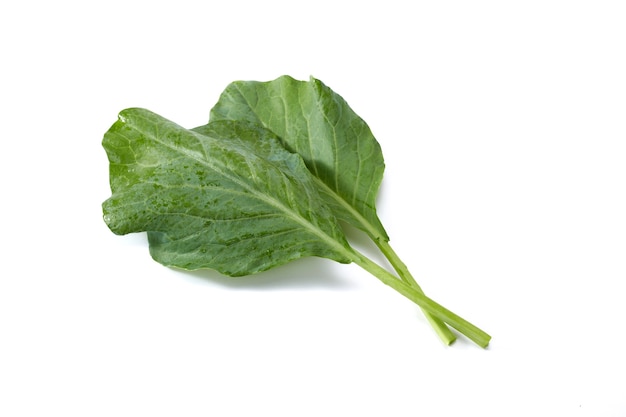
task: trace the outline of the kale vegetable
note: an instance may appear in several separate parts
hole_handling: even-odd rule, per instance
[[[375,200],[383,175],[384,163],[380,147],[366,123],[354,113],[343,99],[318,80],[300,81],[285,76],[270,82],[235,82],[228,86],[213,110],[208,124],[189,131],[145,109],[126,109],[105,135],[102,143],[109,157],[112,196],[103,203],[104,220],[115,234],[147,231],[152,258],[163,264],[190,270],[208,267],[229,276],[254,274],[305,256],[323,257],[342,263],[356,263],[421,307],[433,327],[447,345],[456,338],[446,325],[453,327],[482,347],[488,346],[490,336],[426,296],[389,244],[389,238],[376,213]],[[346,222],[366,232],[392,264],[398,275],[394,275],[352,247],[343,232],[339,221]]]

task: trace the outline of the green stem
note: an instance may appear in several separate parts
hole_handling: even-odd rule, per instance
[[[487,333],[477,327],[429,298],[409,284],[399,279],[358,251],[354,250],[354,262],[375,276],[385,284],[391,287],[418,305],[424,310],[457,330],[478,345],[483,348],[487,347],[491,338]]]
[[[456,337],[437,314],[432,313],[418,302],[415,297],[432,301],[425,295],[405,265],[389,245],[385,236],[381,236],[379,229],[363,217],[352,205],[347,203],[335,190],[331,188],[319,178],[315,176],[314,179],[322,191],[338,204],[342,209],[346,211],[349,215],[347,222],[352,223],[349,219],[353,218],[376,244],[399,275],[400,280],[359,253],[357,256],[367,260],[371,265],[365,267],[362,262],[356,262],[370,272],[387,284],[395,288],[420,306],[430,324],[443,342],[448,345],[455,341]],[[395,286],[402,284],[402,291]],[[373,272],[373,269],[379,269],[378,273]]]
[[[417,291],[423,294],[423,292],[410,273],[405,265],[389,245],[386,236],[380,234],[380,229],[376,227],[370,222],[358,211],[350,204],[318,177],[314,175],[314,179],[319,187],[326,194],[348,213],[349,217],[353,218],[360,227],[377,245],[381,251],[387,258],[402,280]],[[441,340],[448,346],[455,341],[456,337],[446,325],[446,324],[436,317],[423,310],[425,316]],[[352,223],[349,219],[347,223]]]
[[[375,242],[379,248],[403,281],[422,294],[424,293],[404,263],[390,245],[388,241],[384,239],[375,239]],[[439,337],[446,345],[450,345],[456,340],[456,336],[453,333],[442,320],[422,309],[426,318]]]

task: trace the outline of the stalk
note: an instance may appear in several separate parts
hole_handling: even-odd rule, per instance
[[[413,289],[422,294],[425,294],[408,269],[408,268],[385,239],[374,239],[378,247],[404,282],[411,286]],[[426,311],[422,308],[423,313],[439,337],[446,345],[450,345],[456,340],[456,336],[453,333],[442,320]]]
[[[375,276],[382,282],[391,287],[412,301],[428,313],[451,326],[467,337],[479,346],[485,348],[488,346],[491,336],[476,326],[447,309],[402,280],[399,279],[358,251],[354,250],[354,257],[353,261],[361,267]]]
[[[406,266],[392,248],[384,237],[380,235],[379,231],[354,208],[318,177],[314,176],[314,180],[320,188],[326,194],[348,212],[355,221],[362,226],[362,230],[373,240],[379,249],[387,259],[398,274],[400,280],[361,254],[357,254],[380,269],[378,275],[372,271],[372,267],[364,267],[361,263],[360,265],[386,283],[393,287],[398,283],[402,283],[410,288],[412,296],[419,295],[425,297],[424,293],[413,277]],[[421,306],[418,302],[414,300],[421,308],[426,318],[444,344],[449,345],[456,340],[455,334],[449,329],[444,320]],[[389,277],[393,278],[393,281],[385,282]],[[386,279],[382,279],[379,275],[384,275]]]
[[[361,228],[376,244],[398,274],[400,279],[420,293],[423,294],[422,290],[408,270],[406,266],[400,259],[390,246],[384,237],[380,235],[379,230],[375,227],[359,212],[333,189],[318,177],[312,177],[320,189],[347,212],[356,222],[362,226]],[[456,337],[452,331],[448,328],[444,322],[422,309],[425,316],[431,326],[444,344],[449,345],[455,341]],[[347,223],[352,223],[348,219]]]

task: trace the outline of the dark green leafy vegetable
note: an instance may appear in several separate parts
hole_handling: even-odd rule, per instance
[[[274,138],[267,137],[257,143],[266,151],[263,157],[249,151],[244,141],[237,140],[223,141],[189,131],[145,109],[128,109],[121,112],[118,120],[105,135],[103,144],[109,155],[113,196],[103,204],[105,220],[113,232],[120,234],[143,231],[149,231],[151,253],[155,260],[166,265],[189,269],[210,268],[231,276],[247,275],[279,265],[304,256],[320,256],[343,262],[351,261],[343,253],[348,245],[331,212],[321,201],[309,174],[301,159],[282,148]]]
[[[231,276],[245,275],[265,270],[304,256],[324,257],[343,263],[354,262],[420,306],[445,342],[451,341],[445,322],[484,348],[491,338],[484,332],[425,296],[399,259],[385,246],[388,239],[376,215],[374,201],[382,173],[382,165],[377,168],[371,164],[382,163],[382,152],[370,132],[361,149],[370,149],[350,162],[340,149],[351,149],[343,145],[330,153],[335,161],[344,161],[358,171],[368,173],[370,180],[355,178],[356,189],[351,189],[335,168],[331,168],[316,160],[316,144],[309,137],[309,160],[303,159],[299,150],[286,145],[285,138],[266,124],[240,113],[238,117],[213,120],[207,125],[190,131],[146,110],[128,109],[121,112],[118,120],[105,135],[103,143],[109,157],[112,197],[103,203],[104,219],[113,232],[120,234],[147,231],[153,258],[162,264],[187,269],[210,268]],[[401,278],[393,275],[351,247],[337,221],[347,221],[368,232],[394,264]],[[332,97],[341,114],[334,119],[334,137],[339,138],[344,127],[349,125],[356,132],[367,133],[370,129],[337,97]],[[316,123],[332,119],[322,111]],[[310,127],[309,132],[328,133],[327,129]],[[291,107],[284,100],[282,109],[292,115]],[[333,95],[331,90],[319,83],[320,91]],[[304,108],[296,118],[307,117],[308,110]],[[346,113],[352,121],[346,124],[341,115]],[[298,82],[285,78],[289,85]]]

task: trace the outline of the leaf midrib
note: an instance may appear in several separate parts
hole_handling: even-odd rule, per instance
[[[347,202],[338,194],[325,183],[320,179],[314,176],[314,180],[315,180],[319,187],[323,188],[326,192],[334,198],[336,202],[349,212],[357,221],[359,223],[364,226],[365,230],[372,238],[376,240],[381,239],[385,240],[387,239],[376,230],[376,229],[363,215]]]

